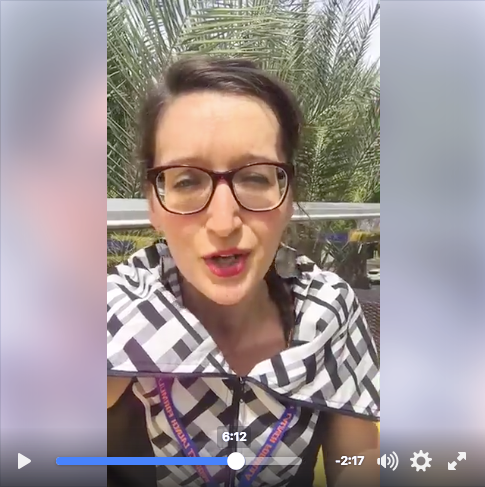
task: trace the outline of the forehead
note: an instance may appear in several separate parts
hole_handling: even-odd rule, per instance
[[[280,128],[277,118],[269,106],[259,99],[245,96],[223,94],[215,92],[200,92],[181,96],[170,103],[160,120],[156,135],[156,166],[172,164],[180,161],[197,163],[214,169],[223,170],[245,162],[251,162],[259,158],[283,162],[281,150]]]

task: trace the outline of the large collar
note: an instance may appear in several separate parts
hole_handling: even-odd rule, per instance
[[[290,281],[295,301],[296,327],[293,336],[293,346],[277,355],[256,365],[247,377],[278,394],[309,403],[347,409],[351,412],[374,416],[378,414],[378,363],[374,344],[354,294],[350,287],[335,274],[322,271],[307,258],[300,256],[297,260],[298,275]],[[107,278],[108,375],[142,376],[171,375],[229,376],[234,374],[213,340],[201,323],[182,303],[178,271],[165,243],[159,242],[134,254],[126,264],[119,265]],[[301,270],[310,265],[311,270]]]

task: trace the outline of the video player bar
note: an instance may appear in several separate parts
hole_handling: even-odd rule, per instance
[[[196,466],[200,465],[209,466],[229,466],[228,457],[131,457],[57,457],[56,464],[60,466],[106,466],[129,465],[133,466],[138,465],[153,465],[157,466],[161,465],[170,466]],[[301,463],[301,459],[296,457],[273,457],[271,458],[265,458],[260,460],[261,464],[266,465],[297,465]],[[251,464],[255,457],[245,457],[245,464]]]

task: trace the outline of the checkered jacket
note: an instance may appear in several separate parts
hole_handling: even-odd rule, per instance
[[[295,326],[291,347],[272,358],[257,364],[244,380],[243,390],[238,392],[239,406],[235,410],[233,402],[237,379],[215,343],[198,319],[185,308],[182,302],[178,271],[165,243],[159,242],[134,254],[126,263],[116,267],[107,277],[107,354],[108,376],[134,377],[133,392],[145,406],[147,429],[155,457],[184,455],[168,423],[161,405],[155,377],[162,376],[175,378],[172,392],[173,400],[188,433],[198,447],[201,456],[227,456],[232,450],[221,440],[221,431],[236,420],[238,431],[247,431],[249,443],[238,445],[238,450],[247,457],[255,457],[288,404],[297,406],[297,412],[271,460],[254,481],[253,486],[286,485],[298,470],[298,459],[303,458],[314,436],[318,418],[325,412],[339,412],[353,416],[379,420],[379,374],[377,351],[360,307],[352,288],[335,274],[323,271],[304,257],[297,257],[297,269],[304,269],[290,282],[294,300]],[[158,485],[204,485],[193,467],[159,466],[157,470]],[[207,467],[214,476],[221,467]]]

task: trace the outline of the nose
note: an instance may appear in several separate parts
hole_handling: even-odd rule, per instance
[[[207,219],[206,226],[208,230],[219,237],[224,238],[229,236],[240,229],[242,225],[240,214],[240,208],[227,182],[220,181],[216,186],[212,199],[207,210]]]

